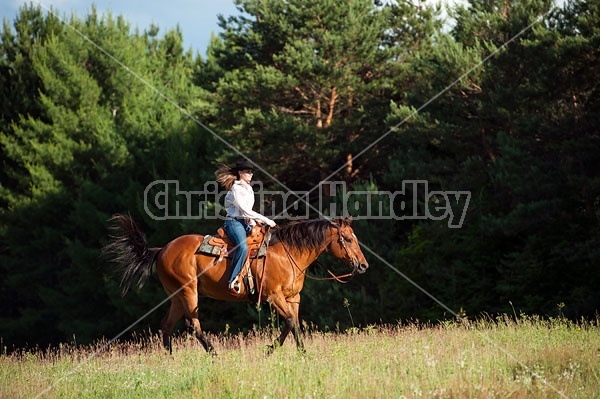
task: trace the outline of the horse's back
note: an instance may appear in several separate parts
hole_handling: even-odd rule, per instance
[[[197,234],[189,234],[187,235],[183,235],[176,238],[171,241],[163,248],[163,252],[170,252],[182,254],[190,252],[192,256],[203,241],[205,236]]]
[[[156,261],[157,270],[159,277],[163,283],[168,282],[175,282],[172,280],[182,281],[197,275],[197,269],[194,257],[196,251],[204,239],[204,235],[192,234],[188,234],[176,238],[163,247]]]
[[[196,252],[206,236],[191,234],[181,236],[168,243],[162,250],[157,263],[157,270],[160,281],[167,292],[172,293],[177,291],[184,286],[189,290],[196,291],[203,296],[224,300],[243,300],[231,296],[227,289],[227,280],[230,273],[230,262],[224,258],[219,262],[217,257]]]

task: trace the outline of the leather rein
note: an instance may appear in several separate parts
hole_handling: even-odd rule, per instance
[[[347,284],[355,274],[356,270],[354,265],[352,273],[336,276],[336,275],[328,269],[327,270],[331,277],[321,278],[315,277],[308,275],[306,271],[308,267],[303,271],[299,267],[290,253],[282,241],[280,241],[288,257],[294,266],[298,270],[307,277],[313,280],[324,281],[334,280],[342,284]],[[260,306],[262,295],[264,278],[264,274],[266,269],[266,256],[263,262],[262,274],[260,278],[260,283],[258,292],[257,303]],[[341,228],[336,226],[338,230],[339,242],[342,247],[345,251],[347,256],[351,263],[355,261],[351,255],[346,245],[344,238],[341,233]],[[313,262],[313,264],[321,265],[318,261]],[[295,277],[293,281],[297,280]],[[265,238],[263,237],[263,243]],[[262,241],[261,246],[262,248]]]

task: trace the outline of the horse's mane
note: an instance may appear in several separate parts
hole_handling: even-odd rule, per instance
[[[321,249],[325,240],[327,232],[333,225],[329,220],[318,219],[306,220],[293,222],[280,226],[275,231],[274,238],[279,240],[290,249],[300,249],[317,250]]]

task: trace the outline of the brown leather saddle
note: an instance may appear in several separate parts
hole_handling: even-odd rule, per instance
[[[206,235],[202,243],[195,253],[199,254],[204,254],[222,257],[231,257],[235,250],[235,245],[227,235],[222,227],[217,230],[216,236]],[[249,252],[249,258],[260,258],[265,256],[271,233],[266,227],[257,226],[253,227],[251,234],[247,237],[247,241]]]

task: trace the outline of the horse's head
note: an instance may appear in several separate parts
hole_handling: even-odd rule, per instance
[[[336,231],[333,232],[333,238],[328,248],[332,255],[339,259],[344,260],[353,270],[353,274],[361,274],[365,272],[369,266],[362,252],[357,238],[355,235],[351,226],[351,219],[347,218],[348,219],[340,219],[331,222],[335,227]]]

